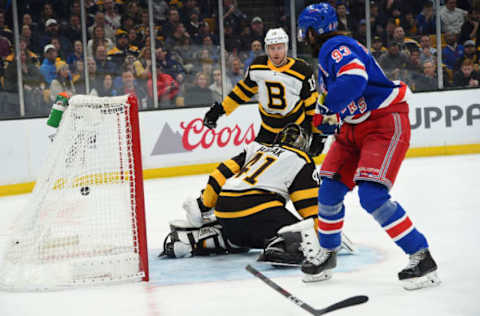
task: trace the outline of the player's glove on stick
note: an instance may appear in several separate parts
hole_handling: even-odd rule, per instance
[[[324,148],[327,137],[321,134],[315,133],[311,135],[311,141],[309,149],[309,154],[313,157],[315,157],[321,154]]]
[[[221,115],[225,114],[225,112],[223,108],[220,103],[216,102],[215,102],[208,111],[205,115],[204,119],[203,120],[203,125],[211,129],[215,129],[217,125],[217,121]]]
[[[317,104],[317,112],[313,118],[312,123],[317,129],[321,131],[323,135],[332,135],[336,133],[339,127],[340,123],[340,118],[338,114],[332,112],[325,106],[321,104]]]

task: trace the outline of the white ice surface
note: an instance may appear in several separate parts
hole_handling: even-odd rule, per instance
[[[401,203],[418,229],[425,234],[431,245],[431,251],[439,266],[439,275],[443,282],[439,287],[409,292],[402,289],[395,274],[407,264],[407,258],[393,243],[372,218],[359,207],[356,192],[350,195],[346,202],[347,212],[344,229],[348,236],[355,242],[373,249],[382,255],[382,260],[354,271],[335,273],[332,280],[314,284],[303,284],[298,275],[287,275],[272,279],[295,295],[316,308],[321,308],[347,297],[360,294],[369,295],[369,303],[331,313],[335,315],[407,316],[480,315],[480,255],[478,249],[480,234],[478,226],[480,219],[480,155],[467,155],[429,158],[408,159],[404,163],[392,192],[392,198]],[[305,311],[296,306],[255,278],[246,274],[244,278],[226,281],[202,282],[163,286],[146,282],[42,293],[12,293],[0,292],[0,316],[36,316],[97,315],[107,316],[230,315],[309,315]],[[148,241],[150,250],[155,251],[161,248],[164,236],[168,231],[168,221],[182,217],[181,203],[186,196],[198,194],[199,190],[205,183],[207,175],[151,180],[145,182]],[[28,195],[0,198],[0,252],[4,246],[7,229],[16,214],[22,210]],[[151,263],[161,270],[162,262],[154,258]]]

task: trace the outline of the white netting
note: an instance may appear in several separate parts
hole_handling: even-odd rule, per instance
[[[12,234],[0,266],[0,288],[14,290],[53,289],[79,284],[140,279],[145,275],[140,268],[136,214],[134,159],[132,149],[132,130],[127,96],[103,98],[87,96],[73,96],[64,114],[54,141],[49,149],[46,163],[39,176],[32,195],[26,208],[12,226]]]

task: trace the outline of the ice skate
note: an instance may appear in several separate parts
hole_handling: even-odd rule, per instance
[[[399,280],[403,283],[403,287],[407,290],[414,290],[422,288],[429,287],[438,286],[441,282],[436,273],[437,265],[431,255],[428,249],[423,249],[411,255],[410,254],[409,263],[406,268],[398,273]]]
[[[303,281],[307,283],[327,280],[332,277],[332,271],[336,266],[336,252],[320,247],[316,254],[307,256],[302,265],[301,269],[304,274]]]
[[[332,275],[331,270],[336,267],[336,252],[325,249],[320,246],[317,234],[314,228],[314,224],[313,219],[308,219],[292,225],[284,227],[278,231],[280,236],[284,236],[287,233],[295,233],[300,240],[300,246],[303,253],[304,259],[302,263],[301,269],[304,274],[303,282],[315,282],[330,279]]]
[[[277,236],[267,241],[267,244],[262,254],[261,253],[257,259],[257,262],[266,263],[270,264],[274,266],[293,266],[300,267],[304,258],[302,251],[300,251],[300,244],[299,240],[295,240],[293,233],[284,233],[282,237]]]

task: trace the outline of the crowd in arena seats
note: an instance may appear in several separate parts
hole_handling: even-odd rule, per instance
[[[156,97],[161,108],[188,106],[205,106],[222,99],[222,72],[220,68],[220,47],[217,0],[153,0],[154,31],[150,33],[147,0],[85,0],[87,25],[87,59],[85,63],[83,50],[80,0],[27,0],[19,3],[19,22],[21,62],[26,115],[47,115],[56,92],[83,93],[104,96],[136,93],[143,109],[152,108]],[[406,81],[414,91],[436,90],[438,86],[436,56],[441,49],[444,87],[474,87],[479,86],[480,0],[443,0],[440,10],[435,12],[431,0],[406,1],[398,0],[370,1],[370,16],[372,52],[390,78]],[[288,0],[282,14],[247,15],[249,0],[223,0],[226,68],[225,88],[227,92],[242,78],[248,67],[256,57],[264,53],[264,37],[268,27],[282,26],[289,31]],[[0,56],[2,64],[0,75],[0,118],[19,114],[17,63],[15,53],[11,7],[0,11]],[[366,45],[365,0],[328,0],[336,8],[339,21],[339,30]],[[435,35],[437,12],[441,20],[442,47],[437,47]],[[152,72],[153,58],[155,59],[157,78],[157,95],[154,95]],[[88,92],[85,82],[85,67],[89,80]],[[316,1],[299,1],[303,7]],[[155,45],[154,57],[151,51],[151,37]]]

